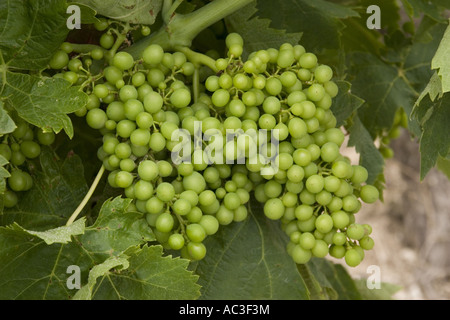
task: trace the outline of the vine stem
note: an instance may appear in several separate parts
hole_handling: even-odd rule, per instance
[[[212,70],[217,73],[219,71],[216,66],[215,64],[215,60],[208,56],[207,55],[196,52],[187,47],[179,46],[178,46],[174,48],[174,49],[180,52],[184,53],[188,60],[197,66],[201,64],[206,66],[210,68]]]
[[[131,54],[135,59],[139,58],[144,49],[151,44],[159,44],[165,50],[172,50],[178,46],[190,47],[193,39],[202,31],[217,22],[247,5],[255,0],[215,0],[197,10],[188,14],[181,14],[173,13],[170,20],[162,27],[157,31],[137,42],[128,48],[124,50]]]
[[[102,165],[95,179],[87,193],[82,201],[78,206],[69,219],[66,224],[66,226],[68,226],[72,224],[84,208],[85,206],[92,196],[102,176],[105,171],[105,167]]]

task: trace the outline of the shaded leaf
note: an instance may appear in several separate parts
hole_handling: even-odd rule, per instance
[[[438,69],[438,73],[441,78],[442,84],[442,89],[444,93],[450,91],[450,61],[449,63],[450,57],[450,26],[448,26],[442,39],[440,43],[436,53],[432,60],[431,65],[432,69]]]
[[[289,43],[293,45],[298,44],[303,34],[298,32],[294,33],[288,33],[284,30],[273,29],[269,27],[270,23],[270,19],[265,19],[255,16],[258,11],[256,8],[256,2],[255,2],[237,11],[228,17],[226,19],[227,24],[236,32],[242,36],[244,40],[244,48],[247,54],[261,49],[272,48],[277,48],[284,43]],[[255,30],[264,30],[264,32],[259,32],[255,33]]]
[[[6,76],[0,82],[2,86],[1,94],[6,97],[9,106],[15,109],[20,117],[32,124],[46,130],[52,129],[56,134],[63,129],[71,139],[73,136],[73,128],[71,120],[67,114],[75,112],[87,104],[87,95],[76,87],[71,87],[69,82],[63,79],[55,78],[50,78],[42,79],[38,77],[25,74],[6,72]]]
[[[48,62],[64,40],[70,30],[66,26],[66,2],[58,0],[45,0],[25,1],[5,0],[0,2],[0,57],[2,57],[4,63],[8,64],[8,68],[17,68],[27,70],[39,70],[45,68]]]
[[[176,300],[195,299],[199,297],[200,293],[200,287],[197,283],[198,276],[187,270],[189,260],[167,256],[163,256],[163,250],[162,246],[148,246],[146,245],[141,248],[133,247],[124,253],[129,256],[129,267],[105,274],[94,289],[92,299],[109,300],[123,299],[130,300]]]
[[[338,80],[337,79],[336,83],[339,89],[339,93],[334,100],[331,109],[337,121],[336,126],[340,127],[340,126],[344,125],[354,112],[364,104],[364,100],[354,95],[350,90],[351,86],[350,82]]]
[[[15,130],[16,126],[14,122],[6,110],[3,109],[3,103],[4,102],[0,101],[0,136],[13,132]]]
[[[140,213],[126,211],[132,199],[123,199],[119,197],[107,200],[103,203],[96,221],[94,224],[86,228],[85,234],[80,237],[80,241],[87,247],[89,251],[98,255],[100,260],[111,255],[117,255],[137,243],[144,243],[148,241],[154,241],[155,237],[144,216]]]
[[[198,262],[195,272],[200,276],[199,283],[202,287],[202,294],[201,299],[242,299],[249,300],[272,299],[308,299],[309,297],[307,289],[297,270],[296,265],[286,251],[286,238],[278,223],[271,221],[265,217],[260,204],[254,202],[248,218],[244,221],[223,227],[212,237],[206,239],[207,254],[205,258]]]
[[[435,166],[439,156],[446,157],[450,150],[450,141],[448,137],[450,136],[450,128],[448,125],[450,122],[450,94],[448,93],[443,95],[443,97],[433,102],[427,94],[423,99],[422,99],[417,107],[417,113],[422,117],[418,119],[422,126],[423,131],[420,140],[421,166],[420,176],[422,181],[424,179],[429,170]]]
[[[116,19],[120,21],[128,22],[134,24],[145,24],[150,25],[155,22],[156,17],[161,9],[162,4],[162,0],[116,0],[112,1],[92,0],[77,0],[77,2],[84,4],[90,7],[99,14],[109,18]]]
[[[322,0],[311,1],[305,0],[277,0],[273,1],[258,1],[258,14],[260,18],[267,18],[271,20],[271,27],[284,30],[288,32],[303,32],[302,42],[308,50],[313,50],[325,48],[338,48],[340,45],[339,40],[340,32],[344,29],[344,25],[341,19],[352,17],[359,17],[358,13],[348,7]]]
[[[145,243],[146,239],[134,237],[135,230],[126,227],[135,225],[136,217],[124,211],[129,201],[118,198],[103,207],[99,214],[99,225],[103,225],[111,215],[118,215],[116,228],[121,229],[113,236],[106,227],[98,231],[92,227],[85,227],[85,218],[75,221],[71,226],[42,231],[31,231],[16,224],[0,228],[0,259],[3,263],[0,267],[0,299],[70,299],[75,295],[77,288],[67,287],[70,274],[67,267],[76,266],[80,271],[80,283],[89,285],[79,295],[85,298],[89,296],[91,287],[95,285],[94,280],[101,276],[109,276],[110,270],[119,266],[128,267],[126,260],[130,256],[130,270],[126,277],[116,278],[118,282],[114,284],[116,291],[122,296],[134,295],[136,299],[194,298],[199,289],[195,282],[197,278],[186,270],[187,260],[162,257],[162,247],[141,250],[137,247]],[[157,286],[151,290],[151,296],[129,285],[140,285],[147,279],[146,287]],[[111,239],[108,243],[107,238],[117,236],[117,241]],[[94,268],[89,281],[89,271]],[[119,245],[118,241],[128,239]],[[97,248],[101,248],[106,251],[99,252]],[[94,232],[97,236],[88,236]],[[100,290],[105,285],[99,284]],[[174,281],[178,276],[179,282]],[[99,233],[106,233],[102,237]],[[125,227],[118,228],[119,224]],[[108,244],[112,245],[107,249]]]
[[[83,165],[81,160],[78,156],[73,155],[61,161],[57,161],[53,152],[48,148],[42,148],[41,154],[39,160],[42,167],[38,170],[32,172],[33,182],[33,186],[31,190],[20,194],[19,202],[16,207],[4,210],[4,214],[0,218],[1,225],[7,225],[17,221],[24,228],[43,231],[51,228],[55,228],[64,224],[81,201],[88,189],[83,174]]]
[[[107,275],[110,271],[112,269],[117,267],[121,267],[125,269],[129,268],[129,263],[127,259],[129,257],[124,257],[120,256],[118,257],[114,256],[107,259],[102,263],[94,266],[90,271],[87,285],[83,286],[75,295],[72,300],[92,300],[92,292],[96,284],[99,277],[103,277]]]
[[[369,174],[368,178],[367,183],[372,184],[376,181],[377,177],[383,172],[384,164],[384,160],[381,154],[375,145],[373,140],[371,136],[368,131],[357,116],[353,118],[353,123],[348,129],[350,133],[350,137],[348,143],[349,146],[354,146],[356,150],[360,155],[360,164],[367,169]]]
[[[415,98],[415,94],[409,85],[405,80],[403,74],[395,66],[389,65],[370,53],[354,53],[349,58],[351,65],[351,73],[355,75],[355,78],[351,80],[353,93],[367,102],[358,110],[359,117],[369,133],[374,139],[381,131],[392,128],[395,115],[399,107],[402,107],[408,104],[412,104]]]
[[[85,219],[83,218],[76,221],[67,227],[67,225],[44,231],[36,231],[26,230],[16,223],[15,223],[9,227],[13,229],[22,231],[30,235],[38,238],[44,240],[47,245],[50,245],[54,243],[66,244],[71,241],[71,237],[75,235],[80,235],[84,233],[85,229]]]

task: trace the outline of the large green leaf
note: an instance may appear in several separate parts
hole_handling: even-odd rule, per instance
[[[438,69],[438,73],[441,78],[442,82],[442,88],[444,93],[450,91],[450,61],[449,63],[450,55],[450,26],[448,26],[442,39],[440,43],[436,53],[432,60],[432,69]]]
[[[69,299],[73,294],[66,285],[67,273],[67,268],[72,265],[77,265],[84,275],[92,263],[82,247],[71,242],[67,244],[55,243],[49,245],[44,241],[56,230],[49,230],[44,234],[36,234],[14,224],[10,227],[0,227],[0,259],[3,263],[0,267],[0,299],[4,300],[21,299]],[[59,228],[59,233],[65,233],[64,242],[67,236],[72,236],[83,231],[78,222],[72,226]]]
[[[450,93],[446,93],[441,98],[434,101],[431,100],[429,95],[425,95],[416,105],[415,110],[421,124],[423,132],[420,138],[421,166],[421,170],[420,174],[421,180],[423,180],[431,168],[435,166],[440,155],[443,159],[447,156],[450,150],[450,142],[449,138],[450,134],[450,128],[448,124],[450,123]]]
[[[67,36],[69,30],[66,26],[66,1],[56,0],[26,0],[22,1],[10,0],[4,0],[0,2],[0,48],[1,64],[5,63],[10,68],[17,68],[27,70],[37,70],[44,69],[54,53]]]
[[[81,91],[76,87],[71,87],[69,82],[63,79],[57,78],[42,78],[26,74],[14,73],[5,71],[0,79],[0,95],[4,96],[8,105],[17,111],[18,115],[30,123],[38,127],[48,130],[52,130],[57,133],[63,129],[71,139],[73,136],[73,128],[71,120],[67,114],[75,112],[84,106],[87,102],[87,95]]]
[[[269,27],[270,23],[270,19],[263,19],[254,15],[259,11],[256,8],[256,2],[245,7],[226,18],[226,22],[232,29],[243,37],[244,41],[244,46],[247,54],[262,49],[273,48],[277,48],[284,43],[298,44],[303,34],[299,32],[293,33],[288,33],[284,30],[278,30]],[[264,30],[264,32],[259,32],[255,33],[255,30]]]
[[[341,19],[359,16],[357,12],[348,7],[322,0],[309,1],[307,0],[276,0],[272,1],[258,1],[258,15],[262,18],[269,18],[272,22],[270,26],[274,28],[285,30],[288,32],[303,32],[302,42],[307,50],[312,50],[326,48],[338,48],[340,44],[339,40],[340,32],[344,29],[344,25]]]
[[[86,299],[91,297],[99,299],[105,298],[148,299],[195,299],[199,294],[199,287],[196,283],[198,277],[187,270],[188,260],[163,256],[162,246],[141,246],[154,238],[149,226],[144,227],[145,219],[125,210],[131,200],[116,198],[106,202],[99,214],[98,223],[85,228],[85,218],[78,219],[71,225],[43,231],[32,231],[24,228],[15,223],[8,227],[0,227],[0,284],[1,288],[0,299],[70,299],[77,293],[76,288],[69,288],[67,284],[70,276],[69,267],[79,267],[80,283],[84,285],[77,297]],[[140,233],[141,237],[136,237],[136,232]],[[102,281],[96,282],[100,276]]]
[[[260,205],[254,203],[249,216],[245,221],[222,227],[217,234],[206,239],[207,253],[206,257],[198,263],[195,272],[200,276],[199,283],[202,287],[202,294],[201,299],[247,300],[270,299],[308,299],[309,295],[305,285],[297,271],[296,265],[286,251],[286,238],[278,223],[269,220],[265,216]]]
[[[3,103],[4,102],[0,101],[0,137],[5,134],[11,133],[15,130],[16,126],[14,122],[6,110],[3,109]]]
[[[162,0],[114,0],[110,1],[96,0],[77,0],[77,2],[89,6],[99,14],[110,18],[134,24],[145,24],[150,25],[154,23],[157,15],[161,9],[162,4]]]
[[[155,237],[149,226],[142,214],[137,212],[128,212],[127,209],[131,201],[130,199],[122,199],[118,197],[105,201],[101,206],[100,213],[94,224],[86,228],[87,232],[79,238],[84,245],[88,246],[90,251],[96,253],[100,260],[112,255],[117,255],[136,243],[151,241],[155,241]]]
[[[364,125],[357,116],[353,118],[353,123],[348,129],[350,133],[350,136],[348,144],[350,146],[354,146],[356,150],[360,155],[360,164],[367,169],[369,174],[367,182],[372,185],[383,171],[384,167],[384,160],[381,154],[375,145],[373,140],[370,134]]]
[[[180,300],[195,299],[200,296],[200,286],[196,283],[199,277],[187,270],[189,260],[167,256],[163,256],[163,250],[162,246],[144,246],[141,248],[133,247],[126,251],[124,254],[129,256],[129,264],[128,268],[105,272],[98,284],[93,290],[92,299],[107,300],[125,299],[128,300]]]
[[[361,120],[374,139],[380,131],[392,128],[395,115],[398,108],[402,107],[408,104],[412,104],[415,98],[413,90],[405,80],[404,75],[394,66],[386,63],[377,57],[369,53],[355,53],[349,56],[349,61],[351,65],[350,73],[356,77],[351,80],[353,93],[367,102],[358,110],[358,114]]]
[[[365,101],[351,93],[351,86],[350,82],[338,80],[336,82],[340,91],[334,100],[331,109],[337,121],[336,125],[339,127],[346,124],[346,121],[351,118],[351,115],[359,108],[363,105],[364,102]]]
[[[16,207],[4,210],[3,215],[0,215],[0,219],[1,225],[8,225],[14,222],[18,223],[23,227],[35,230],[45,230],[58,227],[64,224],[83,198],[88,189],[83,174],[83,167],[81,159],[77,155],[72,155],[60,161],[56,161],[54,153],[48,148],[43,148],[39,159],[41,168],[32,172],[33,182],[33,186],[31,190],[20,194],[19,202]]]

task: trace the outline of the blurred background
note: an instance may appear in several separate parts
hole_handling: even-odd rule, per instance
[[[370,224],[373,228],[372,235],[375,241],[375,246],[373,250],[368,252],[361,265],[355,268],[345,267],[354,278],[367,278],[372,274],[366,270],[371,265],[379,266],[381,274],[381,281],[398,285],[402,288],[394,295],[394,299],[419,300],[446,300],[450,298],[450,181],[442,172],[435,169],[431,170],[423,181],[419,180],[420,164],[420,156],[417,142],[411,140],[409,135],[405,130],[400,137],[392,142],[394,157],[386,160],[385,170],[386,188],[384,192],[384,202],[379,201],[373,205],[363,206],[362,210],[356,215],[357,222]],[[342,151],[356,163],[358,162],[357,155],[352,148],[346,148]]]

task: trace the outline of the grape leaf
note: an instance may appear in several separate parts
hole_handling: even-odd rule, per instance
[[[441,78],[442,82],[442,89],[444,93],[450,91],[450,65],[449,61],[450,57],[450,26],[448,26],[442,39],[435,55],[432,60],[431,65],[432,69],[439,69],[438,73]]]
[[[325,48],[336,48],[340,47],[339,39],[341,32],[345,27],[341,19],[360,16],[357,12],[348,7],[322,0],[311,1],[303,0],[277,0],[275,1],[258,1],[258,14],[260,18],[268,18],[272,21],[270,26],[274,28],[286,30],[288,32],[303,32],[302,42],[308,50],[313,50]]]
[[[6,180],[10,175],[9,171],[3,167],[10,162],[8,162],[8,160],[1,155],[0,156],[0,199],[4,200],[3,199],[3,195],[6,189]],[[0,205],[0,213],[0,215],[3,210],[3,205]]]
[[[375,138],[380,131],[391,128],[394,120],[395,114],[398,108],[408,104],[412,104],[415,98],[415,92],[405,80],[403,73],[399,71],[396,67],[386,63],[377,57],[369,53],[357,53],[350,54],[349,60],[351,64],[350,72],[355,78],[351,80],[353,93],[367,102],[358,110],[358,114],[362,122],[372,137]]]
[[[339,93],[338,94],[333,102],[331,109],[337,121],[336,126],[340,127],[345,124],[347,119],[349,119],[354,112],[365,103],[363,102],[365,101],[351,93],[351,85],[348,81],[337,80],[336,83],[339,89]]]
[[[209,237],[204,241],[207,248],[206,257],[197,264],[195,271],[200,277],[199,282],[202,287],[202,294],[201,299],[242,299],[246,300],[271,299],[308,299],[309,295],[306,287],[296,268],[296,265],[286,251],[286,238],[278,223],[271,221],[264,216],[261,205],[254,202],[248,217],[245,221],[222,227],[213,237]]]
[[[97,12],[92,8],[79,2],[75,1],[76,2],[70,2],[70,5],[75,5],[79,7],[80,8],[80,12],[81,24],[92,24],[97,22],[100,21],[96,16]]]
[[[44,240],[22,228],[14,224],[12,227],[0,227],[0,258],[2,262],[0,269],[0,285],[2,289],[0,292],[0,299],[4,300],[21,299],[47,299],[52,300],[66,299],[70,298],[72,294],[65,283],[68,276],[67,269],[70,265],[77,265],[82,270],[82,274],[86,272],[90,266],[91,262],[89,258],[84,252],[82,247],[71,242],[67,244],[55,243],[51,245],[47,245]],[[69,227],[63,227],[66,231],[66,235],[70,235]],[[52,233],[52,230],[48,230],[47,233]],[[75,233],[80,232],[77,229]]]
[[[132,247],[123,253],[129,256],[129,266],[127,269],[117,270],[104,275],[102,280],[93,291],[92,298],[102,300],[124,299],[131,300],[178,300],[195,299],[200,296],[200,286],[196,283],[199,277],[187,270],[189,260],[167,256],[163,256],[163,247],[158,245],[152,246],[146,246],[141,247]]]
[[[48,148],[43,148],[39,160],[41,166],[39,170],[37,168],[32,172],[33,184],[32,189],[24,193],[19,194],[19,202],[16,207],[4,210],[3,215],[0,215],[0,221],[2,225],[7,225],[17,221],[22,227],[37,230],[45,230],[58,227],[64,224],[73,211],[75,210],[87,191],[87,187],[84,178],[82,161],[78,156],[72,155],[61,161],[57,161],[53,152]]]
[[[450,120],[450,93],[445,94],[439,99],[433,102],[429,95],[425,95],[416,105],[416,113],[422,126],[422,134],[420,138],[421,167],[420,174],[421,180],[423,180],[430,169],[435,166],[439,156],[446,157],[450,150],[450,141],[448,137],[450,136],[450,128],[448,124]]]
[[[270,23],[270,19],[264,19],[254,16],[258,11],[256,8],[256,2],[254,2],[243,8],[226,18],[226,22],[232,29],[243,37],[244,41],[244,48],[247,54],[264,48],[277,48],[284,43],[298,44],[302,36],[302,33],[286,33],[285,30],[278,30],[269,27]],[[264,32],[259,32],[255,33],[255,30],[264,30]]]
[[[44,231],[35,231],[27,230],[22,227],[16,223],[13,224],[9,227],[14,230],[19,230],[43,240],[48,245],[55,243],[66,244],[71,241],[71,237],[75,235],[80,235],[84,233],[85,229],[85,218],[81,218],[68,226],[64,226]]]
[[[439,156],[437,160],[437,168],[442,172],[450,179],[450,159]]]
[[[75,295],[72,300],[92,300],[92,292],[96,284],[99,277],[103,277],[107,275],[111,269],[119,267],[126,269],[129,267],[129,263],[127,259],[128,257],[121,256],[115,257],[117,256],[112,256],[105,260],[103,263],[96,265],[90,270],[88,280],[88,284],[82,287]]]
[[[375,145],[373,140],[371,136],[368,131],[360,120],[358,116],[354,116],[352,125],[348,129],[350,133],[350,137],[348,143],[349,146],[355,146],[356,150],[360,155],[360,161],[359,163],[367,169],[369,174],[368,176],[367,183],[372,184],[376,181],[377,177],[383,172],[384,166],[384,160],[381,154]]]
[[[16,126],[14,122],[6,110],[3,109],[3,103],[4,102],[0,101],[0,136],[13,132],[15,130]]]
[[[71,139],[73,136],[73,126],[68,114],[76,111],[83,107],[87,102],[87,95],[76,87],[71,87],[69,82],[63,79],[55,78],[43,78],[19,73],[5,72],[2,79],[0,79],[0,94],[5,97],[8,105],[16,110],[20,117],[32,124],[46,130],[52,129],[57,133],[63,129]]]
[[[97,13],[106,17],[134,24],[140,24],[153,25],[162,5],[162,0],[116,0],[112,1],[94,0],[77,0],[77,2],[87,5],[97,12]]]
[[[0,2],[0,63],[4,65],[7,64],[8,68],[17,68],[27,70],[39,70],[46,67],[53,54],[59,47],[66,37],[69,31],[66,25],[67,14],[66,13],[66,2],[59,0],[47,0],[25,1],[5,0]]]
[[[116,198],[105,203],[101,210],[96,224],[85,228],[85,218],[78,219],[71,225],[43,231],[30,231],[16,224],[0,228],[0,284],[1,288],[0,299],[71,299],[77,290],[67,286],[70,275],[67,267],[76,266],[80,271],[80,283],[85,283],[87,287],[78,295],[85,298],[90,296],[90,290],[96,284],[94,280],[101,276],[112,281],[99,283],[93,293],[97,299],[110,294],[106,288],[110,285],[114,285],[115,292],[122,297],[141,299],[192,299],[197,297],[199,288],[196,283],[197,277],[187,270],[187,260],[162,256],[162,246],[139,248],[153,237],[148,225],[146,230],[141,230],[142,237],[135,237],[138,217],[125,211],[131,200]],[[129,267],[126,272],[118,274],[118,266]],[[140,216],[141,222],[146,220]],[[91,270],[91,278],[87,279]]]
[[[109,199],[102,204],[99,215],[93,225],[86,228],[87,232],[80,237],[80,241],[99,257],[103,259],[111,255],[117,255],[136,243],[151,241],[155,241],[155,237],[142,214],[137,212],[128,212],[127,209],[132,199],[122,199],[118,197],[113,199]]]
[[[423,14],[424,14],[433,19],[440,22],[445,21],[442,15],[442,11],[438,8],[436,4],[430,1],[420,0],[401,0],[407,12],[410,17],[418,17]]]
[[[333,299],[346,300],[361,300],[362,298],[357,289],[354,281],[343,267],[339,264],[335,264],[325,259],[319,259],[313,258],[307,265],[307,267],[326,293]]]

